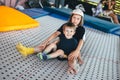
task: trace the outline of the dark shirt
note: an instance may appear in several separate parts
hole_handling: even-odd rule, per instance
[[[76,40],[77,38],[78,43],[81,38],[82,40],[85,33],[85,28],[81,26],[78,26],[76,30],[75,35],[73,36]],[[63,35],[63,27],[62,29],[63,25],[56,31],[60,31]]]
[[[69,52],[71,52],[76,49],[78,43],[76,39],[75,38],[67,39],[64,34],[60,34],[62,35],[59,35],[60,41],[57,45],[57,49],[62,49],[67,56],[71,53]]]
[[[104,10],[110,10],[115,9],[115,4],[110,6],[112,6],[112,9],[109,9],[109,7],[108,3],[105,3],[103,9]]]

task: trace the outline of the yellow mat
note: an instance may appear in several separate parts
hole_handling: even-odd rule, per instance
[[[4,6],[0,6],[0,32],[10,31],[13,30],[20,30],[24,29],[33,28],[39,26],[39,23],[38,22],[27,15],[13,8],[8,7]]]

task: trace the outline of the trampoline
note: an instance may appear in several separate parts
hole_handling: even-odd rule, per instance
[[[116,35],[110,34],[85,26],[86,32],[86,40],[81,51],[82,57],[84,61],[84,65],[80,65],[80,70],[78,74],[76,75],[68,75],[66,71],[68,66],[67,63],[67,61],[60,61],[56,59],[46,60],[48,61],[42,61],[38,59],[36,55],[31,55],[26,58],[22,57],[18,51],[16,49],[15,45],[19,42],[20,42],[26,46],[30,46],[33,47],[39,44],[48,37],[61,26],[61,24],[65,23],[66,21],[48,15],[35,19],[41,23],[42,24],[38,27],[30,29],[17,31],[4,32],[0,32],[0,80],[120,80],[120,37]]]

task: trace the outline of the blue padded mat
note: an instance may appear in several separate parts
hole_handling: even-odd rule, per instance
[[[36,18],[47,15],[50,13],[40,8],[30,8],[32,9],[27,9],[20,11],[26,14],[35,19]]]
[[[115,31],[115,30],[119,30],[120,29],[120,25],[116,24],[114,24],[110,22],[96,18],[88,15],[85,15],[85,19],[84,17],[85,21],[84,19],[86,25],[89,25],[96,29],[109,33],[111,33]]]
[[[119,21],[120,23],[120,15],[117,15]]]
[[[51,8],[48,7],[44,8],[44,10],[49,11],[49,12],[57,14],[68,18],[69,17],[72,10],[71,9],[61,8]]]
[[[69,18],[56,14],[52,13],[54,14],[50,14],[50,16],[61,19],[67,21],[68,19]]]
[[[111,22],[99,19],[85,14],[84,21],[85,21],[85,25],[87,25],[92,26],[92,27],[101,31],[114,34],[114,32],[120,30],[120,25],[111,23]],[[44,8],[44,10],[49,11],[49,12],[63,16],[64,18],[68,18],[69,17],[72,10],[71,9],[61,8]],[[55,16],[56,18],[56,15]]]
[[[115,31],[114,30],[113,34],[120,36],[120,29]]]

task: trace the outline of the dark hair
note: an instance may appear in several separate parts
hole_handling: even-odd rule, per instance
[[[66,22],[68,23],[63,24],[63,31],[65,27],[69,27],[74,29],[75,31],[76,29],[76,28],[74,24],[70,22]]]

